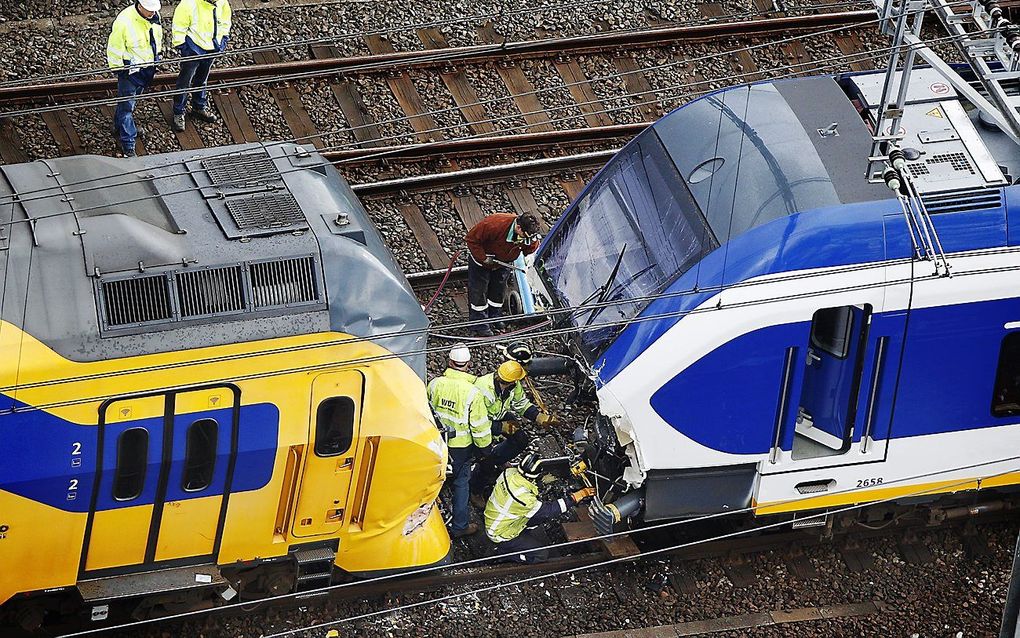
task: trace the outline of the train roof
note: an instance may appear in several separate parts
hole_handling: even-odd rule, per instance
[[[2,317],[71,360],[87,361],[326,331],[369,337],[405,328],[424,328],[428,323],[406,279],[349,186],[323,157],[294,144],[252,145],[125,159],[79,156],[0,167],[0,279],[3,283]],[[382,342],[389,350],[411,351],[414,336]]]

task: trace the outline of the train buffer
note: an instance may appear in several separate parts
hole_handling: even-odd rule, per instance
[[[576,510],[578,518],[577,522],[567,522],[562,524],[567,541],[575,541],[587,539],[592,539],[601,546],[608,555],[613,558],[621,558],[641,554],[640,550],[630,537],[623,535],[605,539],[599,539],[592,520],[586,507],[581,507]]]

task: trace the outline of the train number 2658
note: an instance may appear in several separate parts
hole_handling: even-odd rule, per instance
[[[858,479],[856,486],[857,488],[873,486],[880,485],[883,483],[883,478],[879,477],[874,478]]]

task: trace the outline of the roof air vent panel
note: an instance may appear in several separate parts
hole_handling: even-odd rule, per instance
[[[275,261],[256,262],[249,264],[254,308],[259,309],[318,302],[321,297],[316,273],[315,260],[309,256]]]
[[[246,306],[245,302],[244,285],[241,265],[176,272],[175,279],[181,317],[188,318],[226,314],[244,311]]]
[[[262,193],[241,197],[230,197],[226,199],[226,206],[235,225],[242,235],[252,235],[267,234],[307,228],[305,217],[296,199],[289,193]]]
[[[256,151],[205,159],[200,162],[212,183],[221,186],[237,188],[254,184],[259,184],[282,179],[281,175],[266,151]]]
[[[107,327],[129,326],[171,320],[173,316],[168,277],[161,274],[101,282],[103,306],[103,318]]]

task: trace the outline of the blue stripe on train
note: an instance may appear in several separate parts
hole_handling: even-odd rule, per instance
[[[769,274],[849,265],[910,257],[910,239],[902,214],[893,200],[883,200],[807,211],[778,219],[738,236],[709,254],[669,286],[665,292],[668,296],[653,301],[639,315],[645,317],[691,310],[716,294],[718,287],[731,285]],[[973,250],[1007,245],[1006,211],[1003,207],[988,210],[934,215],[933,219],[946,252]],[[673,317],[629,324],[595,363],[601,384],[609,382],[681,318]],[[1020,187],[1005,188],[1008,204],[1019,197]]]
[[[1020,298],[989,301],[910,310],[907,338],[903,340],[903,312],[874,314],[863,376],[870,380],[873,345],[878,336],[890,337],[887,365],[896,366],[901,347],[903,354],[898,387],[893,368],[883,372],[882,391],[876,403],[874,439],[901,438],[1015,424],[1017,417],[996,417],[991,412],[1001,345],[1005,334],[1004,324],[1020,320]],[[806,321],[765,327],[741,336],[717,348],[665,383],[651,397],[652,408],[672,427],[705,447],[734,454],[767,454],[773,438],[785,348],[799,347],[795,367],[802,369],[811,324]],[[859,440],[863,413],[858,410],[854,440]],[[792,430],[788,425],[782,448],[790,449]],[[897,392],[895,413],[889,423],[894,387]]]
[[[90,506],[96,470],[98,426],[74,424],[42,410],[31,409],[25,404],[0,395],[3,405],[13,405],[16,411],[0,414],[0,489],[65,511],[87,512]],[[271,478],[278,443],[279,409],[271,403],[240,406],[237,454],[231,492],[255,490],[265,486]],[[175,457],[181,458],[188,424],[203,418],[213,418],[225,428],[218,438],[218,456],[213,479],[208,488],[194,492],[183,491],[179,480],[182,470],[178,461],[172,465],[166,500],[171,501],[199,498],[222,493],[225,484],[230,438],[231,409],[177,415],[174,439]],[[138,498],[122,502],[112,499],[112,482],[106,479],[115,464],[116,436],[107,436],[104,451],[106,473],[103,479],[97,504],[99,510],[149,504],[153,503],[161,459],[159,454],[150,455],[150,466],[142,493]],[[150,431],[150,447],[154,452],[162,449],[163,417],[116,424],[118,433],[127,427],[144,427]]]

